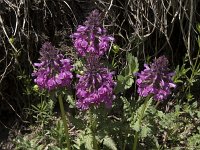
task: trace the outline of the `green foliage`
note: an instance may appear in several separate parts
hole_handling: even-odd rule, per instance
[[[125,97],[121,97],[122,100],[124,104],[124,114],[127,120],[128,121],[130,122],[130,126],[133,130],[138,132],[139,131],[141,130],[140,125],[140,123],[139,123],[142,118],[147,114],[147,111],[152,102],[152,99],[149,99],[146,104],[145,103],[143,104],[139,107],[134,110],[133,109],[130,104]],[[145,125],[146,129],[142,127],[142,132],[143,136],[147,136],[144,134],[147,133],[148,129],[147,130],[147,125],[146,127]],[[145,105],[145,107],[143,106]]]
[[[30,140],[26,137],[22,138],[22,137],[17,138],[15,142],[17,143],[15,149],[18,150],[28,150],[26,149],[35,150],[42,150],[44,149],[44,145],[38,143],[40,143],[40,139],[43,137],[39,137],[39,136],[35,138]]]
[[[74,69],[73,69],[76,74],[83,74],[84,69],[83,66],[83,62],[82,61],[84,60],[76,60],[76,62],[74,64]]]
[[[106,135],[103,139],[103,145],[105,145],[107,150],[108,147],[110,150],[117,150],[117,148],[115,143],[111,137],[107,136]]]
[[[188,147],[195,148],[196,149],[200,149],[200,133],[196,134],[194,134],[190,137],[188,139]]]
[[[136,139],[138,139],[138,149],[181,149],[181,147],[188,149],[192,148],[196,149],[200,148],[200,127],[199,129],[200,118],[199,103],[197,98],[198,93],[193,92],[194,88],[198,84],[200,72],[199,56],[195,57],[193,65],[189,65],[189,57],[187,54],[185,57],[182,65],[177,65],[175,72],[174,81],[177,85],[176,93],[163,102],[155,102],[150,96],[144,99],[133,94],[135,89],[136,88],[131,89],[134,83],[134,75],[138,70],[139,66],[138,59],[128,52],[125,59],[126,65],[119,72],[121,73],[116,75],[117,83],[115,90],[116,99],[112,109],[105,109],[103,104],[98,108],[93,109],[91,113],[77,110],[75,104],[74,91],[60,91],[67,103],[69,104],[67,110],[69,114],[70,125],[69,127],[72,149],[77,150],[94,150],[94,140],[96,140],[98,148],[104,150],[116,150],[118,149],[123,150],[132,148]],[[29,116],[33,116],[35,120],[34,124],[29,127],[31,134],[19,135],[14,141],[16,149],[38,149],[61,150],[66,149],[67,145],[63,124],[61,120],[53,111],[55,107],[55,100],[48,96],[45,91],[40,91],[37,86],[30,86],[27,90],[27,95],[32,94],[41,98],[41,102],[37,104],[31,105],[31,109],[27,109],[29,112]],[[75,74],[82,74],[84,70],[82,63],[84,63],[83,60],[76,60],[73,70]],[[115,58],[119,57],[120,49],[117,45],[113,46]],[[113,59],[113,68],[118,68],[117,63]],[[32,84],[27,78],[27,84]],[[21,76],[20,79],[26,79],[26,77]],[[200,43],[199,38],[197,43]],[[199,54],[200,50],[196,52]]]
[[[118,45],[113,44],[112,49],[113,52],[117,54],[119,52],[120,48]]]
[[[184,64],[180,67],[182,68],[180,68],[179,64],[175,70],[175,76],[173,78],[174,82],[177,83],[183,83],[184,81],[182,80],[187,79],[187,72],[191,69],[189,68],[185,68],[185,64]]]
[[[115,92],[116,94],[121,92],[122,93],[126,90],[130,88],[134,82],[134,76],[133,78],[134,74],[138,71],[138,62],[137,58],[132,55],[131,53],[127,53],[126,59],[127,63],[125,67],[123,69],[119,75],[117,75],[117,87],[115,88]]]
[[[55,105],[53,100],[50,99],[50,101],[49,99],[47,103],[47,101],[43,101],[36,106],[32,105],[32,113],[34,114],[33,117],[34,118],[36,119],[36,123],[41,124],[42,126],[46,124],[48,124],[49,120],[50,121],[53,114],[53,110],[54,106]]]
[[[86,126],[83,130],[80,130],[77,136],[74,141],[74,148],[76,149],[80,149],[93,150],[94,148],[93,142],[94,138],[96,139],[98,143],[98,147],[103,147],[103,149],[108,150],[106,149],[115,150],[117,149],[117,147],[114,141],[109,134],[110,133],[111,133],[113,129],[114,131],[116,126],[112,126],[115,125],[107,119],[105,117],[106,113],[104,108],[102,107],[99,108],[101,109],[91,111],[94,112],[91,114],[90,110],[87,114],[88,120],[90,120],[86,123],[87,128]],[[75,127],[79,128],[80,124]],[[95,128],[99,129],[98,130],[98,132],[97,132]],[[93,137],[93,135],[95,132],[95,137]],[[101,126],[99,126],[99,123],[101,123]],[[113,127],[115,128],[112,128]]]
[[[196,27],[198,33],[197,38],[198,50],[192,51],[195,47],[188,48],[194,43],[184,43],[188,50],[184,55],[183,62],[172,67],[175,68],[173,80],[178,85],[173,94],[169,96],[167,100],[160,102],[153,101],[151,97],[147,97],[145,101],[136,94],[137,87],[133,87],[136,73],[139,71],[139,62],[147,61],[156,56],[165,53],[170,59],[169,52],[164,52],[160,49],[165,49],[162,40],[159,42],[155,39],[146,38],[152,33],[144,33],[152,29],[143,27],[139,30],[123,30],[126,34],[124,35],[120,32],[116,35],[120,39],[124,41],[118,45],[113,43],[108,55],[109,59],[102,59],[105,63],[116,72],[115,78],[117,83],[115,90],[115,94],[116,98],[112,109],[105,109],[103,105],[93,110],[91,114],[84,111],[80,111],[76,109],[75,87],[76,77],[72,83],[72,91],[61,90],[56,94],[61,93],[67,103],[66,110],[69,117],[69,127],[72,149],[79,150],[93,150],[95,146],[94,141],[96,141],[98,149],[107,150],[130,150],[134,144],[134,142],[138,137],[138,149],[181,149],[182,147],[186,149],[200,149],[200,130],[199,126],[200,122],[199,99],[200,57],[200,23]],[[63,123],[60,118],[60,114],[55,112],[56,108],[56,103],[53,96],[50,97],[48,91],[40,90],[37,85],[33,85],[32,77],[27,74],[27,70],[23,69],[23,61],[19,64],[19,57],[24,57],[20,47],[18,52],[12,51],[9,55],[16,61],[11,63],[18,64],[17,81],[21,83],[22,94],[26,96],[28,100],[24,99],[24,107],[30,118],[34,120],[28,128],[31,133],[20,134],[14,139],[15,149],[24,150],[28,149],[33,150],[62,150],[67,148],[67,139],[65,135]],[[83,74],[85,70],[84,66],[85,60],[73,55],[73,70],[74,76],[78,74]],[[136,6],[131,3],[124,8],[130,8],[125,11],[132,13],[126,14],[129,19],[126,23],[134,21],[130,18],[130,14],[134,16],[132,9]],[[10,36],[9,42],[13,47],[18,40],[16,36]],[[153,39],[156,43],[151,44],[155,46],[155,51],[151,52],[144,49],[148,48]],[[142,5],[141,9],[146,9],[148,13],[151,12],[150,8],[146,8],[148,4]],[[165,36],[168,44],[171,46],[166,31]],[[162,18],[158,18],[154,21],[166,20]],[[116,1],[116,7],[118,2],[123,6],[123,2]],[[53,18],[52,11],[47,11]],[[140,12],[143,19],[147,19],[144,15]],[[182,36],[189,35],[190,30],[187,34],[181,34]],[[136,31],[138,35],[132,34]],[[166,10],[155,7],[159,10]],[[149,19],[147,24],[151,24]],[[136,20],[134,23],[139,24]],[[145,45],[148,40],[149,44]],[[141,4],[140,0],[137,4]],[[163,46],[159,49],[159,45]],[[27,49],[31,48],[27,45]],[[181,7],[180,9],[188,7]],[[157,24],[162,25],[160,22]],[[109,7],[110,10],[112,4]],[[163,27],[154,29],[160,29]]]

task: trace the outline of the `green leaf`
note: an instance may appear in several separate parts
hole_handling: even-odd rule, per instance
[[[188,143],[190,147],[196,147],[194,148],[199,149],[200,147],[200,134],[194,134],[194,135],[188,138]]]
[[[132,85],[134,82],[133,77],[131,76],[127,76],[125,77],[124,86],[125,84],[124,89],[129,89]]]
[[[104,145],[111,150],[117,150],[116,144],[115,143],[112,139],[111,137],[107,136],[103,138],[103,145]]]
[[[139,132],[140,128],[139,121],[138,119],[133,125],[130,125],[132,129],[136,131],[137,132]],[[132,123],[131,122],[131,124],[132,124]]]
[[[143,138],[147,137],[151,130],[147,125],[146,125],[142,127],[141,130],[141,137]]]
[[[187,72],[191,69],[189,68],[185,68],[185,64],[184,63],[181,67],[181,69],[179,65],[176,67],[175,72],[175,76],[173,76],[173,81],[176,83],[183,83],[183,80],[181,79],[187,78]]]
[[[115,92],[115,94],[117,94],[121,92],[124,92],[125,88],[124,87],[124,76],[120,75],[118,75],[117,78],[117,85],[114,90]]]
[[[14,44],[15,39],[16,38],[12,37],[10,39],[9,37],[9,42],[13,44]]]
[[[67,97],[67,101],[68,101],[70,105],[68,106],[71,108],[75,108],[75,101],[73,97],[73,95],[68,94]]]
[[[130,125],[130,126],[133,130],[137,131],[137,132],[141,130],[142,122],[143,118],[146,116],[148,108],[150,107],[152,100],[152,98],[148,99],[148,100],[146,104],[142,104],[136,111],[136,113],[132,112],[131,120]],[[141,119],[141,121],[139,124],[139,120]]]
[[[200,111],[197,111],[197,117],[200,118]],[[199,129],[200,129],[200,128],[199,127]]]
[[[157,116],[160,118],[162,118],[166,115],[161,111],[157,111]]]
[[[121,74],[117,76],[117,85],[115,89],[115,93],[123,92],[127,89],[128,89],[133,85],[134,81],[133,76],[138,70],[138,66],[139,66],[137,58],[131,55],[133,54],[129,53],[127,55],[126,61],[127,59],[127,64],[124,69],[121,73]]]
[[[133,111],[130,105],[130,103],[126,98],[121,96],[122,97],[120,97],[124,104],[123,106],[124,114],[124,115],[127,119],[128,120],[132,120],[132,117]]]
[[[120,75],[118,75],[117,78],[118,81],[122,83],[124,82],[125,78],[124,76]]]
[[[132,56],[132,54],[130,53],[128,53],[127,61],[128,61],[129,75],[133,75],[132,74],[137,72],[138,70],[139,65],[138,62],[137,57]]]
[[[43,150],[44,149],[44,145],[39,145],[37,148],[37,150]],[[56,149],[55,148],[55,150],[56,150]]]
[[[89,150],[93,150],[93,138],[91,134],[89,134],[85,136],[84,137],[85,148]]]
[[[200,37],[198,35],[197,44],[198,42],[198,46],[200,49]],[[199,31],[199,33],[200,33],[200,32]]]
[[[127,89],[131,88],[131,87],[134,82],[133,76],[128,76],[118,75],[117,78],[117,86],[115,88],[115,92],[116,94],[121,92],[121,93],[125,91]]]
[[[197,29],[200,34],[200,26],[199,22],[196,26]]]
[[[85,132],[82,130],[80,130],[80,132],[77,137],[74,141],[73,147],[76,149],[80,150],[84,149],[82,148],[85,141],[84,142],[85,137],[84,139],[85,135]]]
[[[132,75],[138,71],[139,64],[138,63],[137,57],[132,56],[132,54],[130,53],[128,53],[126,58],[127,64],[125,68],[122,72],[122,73],[124,76],[128,76]]]
[[[113,44],[112,49],[112,50],[114,53],[118,53],[119,52],[119,48],[121,48],[117,45]]]

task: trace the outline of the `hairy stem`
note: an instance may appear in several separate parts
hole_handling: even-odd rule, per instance
[[[141,111],[139,118],[139,130],[140,130],[143,117],[144,117],[144,113],[146,109],[148,100],[149,100],[149,97],[146,98]],[[136,150],[138,141],[138,136],[139,132],[136,131],[134,139],[133,149],[131,150]]]
[[[93,116],[92,109],[90,109],[89,112],[90,126],[92,134],[93,140],[93,146],[94,150],[98,150],[98,146],[97,141],[95,137],[96,129],[96,121],[94,117]]]
[[[69,136],[68,123],[68,119],[65,113],[64,107],[63,104],[62,96],[60,95],[57,97],[59,98],[59,102],[61,113],[61,115],[63,122],[65,130],[66,137],[67,141],[67,149],[70,150],[71,150],[71,148]]]

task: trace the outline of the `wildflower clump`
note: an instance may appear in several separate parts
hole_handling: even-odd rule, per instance
[[[172,76],[175,74],[171,72],[170,71],[168,67],[169,63],[166,57],[164,56],[162,56],[157,59],[155,59],[153,63],[149,65],[145,64],[144,65],[145,69],[140,73],[138,73],[138,77],[139,77],[136,81],[136,82],[138,86],[138,92],[140,96],[145,97],[146,97],[152,94],[154,99],[160,101],[166,99],[171,93],[171,88],[177,87],[176,86],[172,80]]]
[[[109,50],[110,44],[114,39],[113,37],[108,35],[106,30],[101,24],[101,15],[98,10],[94,10],[87,18],[83,25],[79,25],[76,32],[71,36],[74,42],[74,46],[76,49],[79,56],[86,59],[85,69],[85,73],[82,75],[78,75],[79,80],[76,89],[76,94],[78,99],[76,103],[77,107],[82,110],[86,110],[90,108],[90,106],[97,106],[104,103],[108,108],[112,106],[112,101],[114,97],[113,92],[114,87],[115,83],[113,79],[113,72],[110,72],[108,68],[104,67],[100,61],[101,57]]]
[[[72,78],[72,74],[71,71],[72,67],[70,63],[70,59],[66,58],[61,54],[59,50],[58,50],[49,42],[45,42],[40,50],[40,55],[41,55],[39,63],[34,63],[35,69],[33,73],[32,74],[33,77],[37,77],[34,80],[34,82],[40,87],[38,88],[52,90],[57,88],[60,87],[68,86],[69,85]]]

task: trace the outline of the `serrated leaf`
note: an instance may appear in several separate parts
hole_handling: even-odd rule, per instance
[[[152,96],[147,102],[144,110],[143,111],[144,111],[143,116],[144,117],[146,113],[147,110],[151,104],[152,100]],[[143,107],[145,104],[142,104],[137,111],[137,114],[140,116],[142,112]]]
[[[70,105],[68,106],[71,108],[75,108],[75,102],[73,96],[68,94],[67,97],[67,101],[68,101]]]
[[[134,82],[133,77],[131,76],[126,76],[125,79],[125,84],[124,89],[129,89],[132,85]]]
[[[195,102],[193,102],[191,106],[194,108],[197,108],[198,104],[196,100]]]
[[[141,137],[143,138],[147,137],[151,130],[148,126],[146,126],[146,125],[142,127],[141,130]]]
[[[160,116],[158,117],[163,118],[165,116],[163,112],[161,111],[157,111],[157,116]]]
[[[139,120],[137,120],[132,126],[131,124],[131,128],[137,132],[139,132],[140,128]]]
[[[123,75],[118,75],[117,78],[118,81],[122,83],[124,82],[125,78]]]
[[[137,72],[138,70],[138,66],[139,66],[138,62],[137,57],[132,56],[131,52],[130,54],[129,52],[128,57],[127,61],[128,61],[129,75],[131,75]]]
[[[130,53],[128,53],[126,58],[127,64],[125,68],[122,72],[122,73],[124,76],[128,76],[132,75],[138,71],[139,64],[138,63],[137,57],[132,56],[132,54]]]
[[[93,138],[91,134],[84,136],[84,138],[85,148],[89,150],[93,150]]]
[[[85,136],[85,132],[82,130],[81,130],[77,137],[74,141],[73,147],[79,150],[81,150],[83,145],[85,141],[84,142],[85,137],[84,139]]]
[[[120,97],[124,104],[123,107],[125,118],[126,116],[128,121],[129,119],[129,117],[132,116],[133,111],[132,110],[131,105],[130,107],[130,102],[128,102],[128,100],[124,97],[120,96],[122,97]]]
[[[152,100],[152,98],[151,98],[147,100],[146,103],[143,104],[137,109],[135,115],[133,112],[132,114],[132,118],[131,118],[132,120],[130,124],[131,124],[131,128],[138,132],[139,131],[141,127],[140,128],[142,121],[142,120],[146,114],[146,113],[148,109],[151,104]],[[138,121],[141,119],[141,122]]]
[[[105,136],[107,137],[104,137],[103,141],[103,145],[104,145],[111,150],[117,150],[115,142],[113,141],[111,137]]]
[[[74,141],[73,147],[77,148],[75,149],[80,149],[80,148],[82,144],[81,140],[82,139],[78,138]]]
[[[43,150],[44,149],[44,145],[39,145],[37,148],[37,150]]]
[[[125,90],[130,88],[134,82],[133,76],[126,76],[118,75],[117,78],[117,85],[115,89],[115,93],[118,94],[120,92],[124,92]]]
[[[115,94],[117,94],[124,91],[125,90],[124,85],[124,80],[125,80],[124,76],[120,75],[118,75],[117,78],[117,86],[115,88]]]

